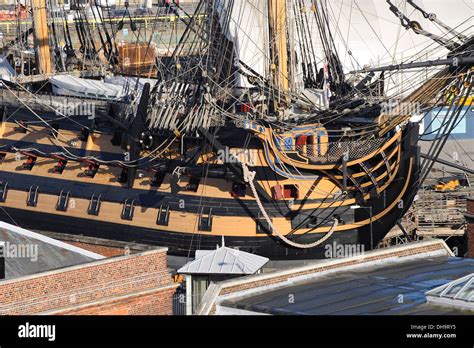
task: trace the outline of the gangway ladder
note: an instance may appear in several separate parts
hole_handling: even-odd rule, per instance
[[[127,220],[131,221],[133,219],[134,207],[134,200],[126,199],[124,203],[121,215],[121,217],[123,220]]]
[[[8,182],[6,182],[0,181],[0,202],[2,202],[2,203],[6,201],[6,198],[8,190]]]
[[[69,204],[70,195],[70,191],[67,191],[65,194],[64,191],[65,190],[61,190],[60,195],[59,193],[58,201],[56,205],[56,210],[59,211],[66,212]]]
[[[160,205],[160,209],[159,209],[157,218],[156,223],[158,225],[164,226],[168,226],[169,222],[170,213],[170,209],[167,205],[165,209],[163,206],[164,205]]]
[[[33,186],[30,186],[27,198],[27,206],[34,207],[38,206],[37,205],[38,197],[39,186],[35,185],[31,185]]]
[[[94,193],[90,200],[88,210],[88,214],[91,215],[98,216],[99,214],[101,203],[101,197],[100,193],[96,198],[96,195]]]
[[[204,212],[204,208],[203,208],[199,217],[199,230],[202,231],[208,231],[208,232],[212,231],[212,221],[213,217],[212,212],[212,208],[209,208],[208,212],[206,215]]]

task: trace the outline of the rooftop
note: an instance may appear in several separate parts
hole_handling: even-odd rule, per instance
[[[268,258],[230,248],[225,246],[223,241],[222,246],[218,247],[214,250],[197,250],[195,256],[195,260],[188,263],[179,269],[177,273],[188,274],[206,274],[247,275],[254,274],[264,266],[269,260]]]
[[[434,289],[426,293],[428,302],[431,303],[443,305],[455,308],[474,310],[474,272],[468,275],[450,282]]]
[[[55,269],[76,265],[105,258],[103,256],[42,235],[7,223],[0,221],[0,243],[4,244],[5,268],[5,279],[9,279],[49,271]]]
[[[446,283],[474,272],[474,260],[447,256],[434,256],[429,258],[384,264],[378,263],[350,271],[344,271],[337,274],[322,275],[307,282],[292,286],[288,286],[247,297],[243,297],[224,301],[223,306],[236,308],[253,312],[276,314],[296,314],[319,315],[329,314],[342,315],[359,315],[370,314],[375,315],[428,314],[459,314],[466,313],[464,309],[437,306],[426,302],[425,292]]]

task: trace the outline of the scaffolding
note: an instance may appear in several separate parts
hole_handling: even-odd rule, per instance
[[[466,228],[466,222],[464,214],[466,213],[466,198],[474,196],[474,187],[466,187],[455,191],[449,192],[437,192],[431,189],[423,189],[418,192],[417,198],[410,209],[403,217],[400,222],[401,226],[395,226],[380,243],[379,247],[385,247],[394,244],[403,244],[409,241],[418,240],[428,238],[442,238],[446,240],[452,237],[464,237]]]

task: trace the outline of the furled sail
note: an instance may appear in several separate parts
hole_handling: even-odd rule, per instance
[[[232,2],[221,0],[216,1],[216,8],[219,15],[219,20],[222,27],[227,29],[225,33],[228,39],[234,43],[234,48],[236,56],[236,60],[242,62],[238,64],[241,70],[247,71],[252,75],[256,74],[262,78],[266,78],[268,74],[269,41],[268,22],[268,10],[266,1],[258,0],[236,0]],[[236,72],[236,87],[249,88],[254,85],[240,72]],[[224,13],[229,13],[230,19],[227,25],[225,23],[226,19]],[[250,67],[252,71],[248,71]]]

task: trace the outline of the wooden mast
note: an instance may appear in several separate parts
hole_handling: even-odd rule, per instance
[[[47,17],[46,0],[32,0],[33,19],[35,48],[36,54],[38,73],[41,74],[48,74],[52,73],[51,56],[49,42],[48,28]]]
[[[272,59],[271,66],[274,84],[278,87],[278,89],[286,95],[289,89],[289,84],[287,38],[287,17],[286,0],[269,0],[268,5],[270,32],[270,37],[272,53],[271,57]],[[280,92],[275,101],[279,104],[283,102],[287,102],[287,98],[282,98]]]

